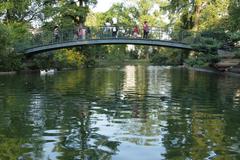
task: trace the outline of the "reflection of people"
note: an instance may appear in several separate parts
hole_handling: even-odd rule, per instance
[[[146,39],[148,38],[149,29],[149,25],[148,27],[147,21],[144,21],[143,29],[144,33],[143,38],[147,38]]]
[[[136,38],[139,36],[139,31],[138,26],[135,26],[133,30],[133,37]]]
[[[60,27],[56,26],[55,25],[53,33],[54,35],[54,39],[55,41],[59,41],[60,38],[59,33],[59,28]]]

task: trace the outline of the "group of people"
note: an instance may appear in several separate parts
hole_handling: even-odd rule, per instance
[[[149,27],[147,21],[144,21],[143,28],[143,38],[147,39],[148,37],[149,31]],[[140,32],[140,31],[137,25],[133,28],[133,36],[134,38],[138,38],[141,37]]]
[[[111,35],[108,33],[112,33],[112,37],[116,38],[117,37],[119,28],[118,27],[116,24],[111,25],[111,22],[110,24],[108,20],[105,24],[105,26],[103,32],[104,34],[109,35]],[[149,27],[147,21],[144,21],[143,28],[143,38],[147,39],[148,37],[149,31]],[[131,33],[134,38],[140,38],[141,36],[140,31],[137,25],[132,29],[132,33]]]
[[[89,27],[85,27],[81,24],[77,27],[76,27],[74,35],[74,39],[86,39],[87,36],[90,36],[91,32]],[[54,41],[56,42],[59,42],[60,40],[60,33],[59,28],[60,27],[56,26],[55,25],[53,33],[54,37]]]
[[[91,31],[89,27],[86,27],[81,24],[77,27],[76,28],[74,36],[74,39],[86,39],[86,37],[91,35]],[[108,34],[108,36],[110,32],[112,35],[112,37],[117,38],[119,29],[116,23],[115,22],[112,26],[111,24],[108,20],[105,24],[105,26],[103,32],[104,34]],[[149,27],[147,21],[144,21],[143,28],[143,38],[147,39],[148,37],[149,31]],[[140,31],[137,25],[133,28],[132,32],[132,36],[135,38],[140,38],[141,36]],[[60,39],[60,34],[59,27],[57,26],[55,26],[53,32],[55,41],[59,41]]]
[[[117,38],[117,34],[119,29],[116,23],[117,22],[113,22],[113,25],[107,20],[105,24],[105,26],[103,30],[104,37],[105,36],[109,37],[107,36],[111,35],[108,33],[111,33],[112,37]]]
[[[88,27],[83,26],[81,23],[77,28],[75,32],[75,39],[87,39],[85,38],[91,34],[90,28]]]

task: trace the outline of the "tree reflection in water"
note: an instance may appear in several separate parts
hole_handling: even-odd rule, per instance
[[[240,86],[238,79],[214,74],[204,73],[175,68],[150,66],[127,66],[123,68],[107,68],[87,69],[69,72],[61,72],[51,76],[40,77],[36,75],[20,75],[4,76],[0,78],[0,128],[0,157],[7,159],[23,158],[28,159],[79,159],[83,160],[116,159],[202,159],[206,158],[233,159],[239,159],[240,122],[239,101],[238,95]]]

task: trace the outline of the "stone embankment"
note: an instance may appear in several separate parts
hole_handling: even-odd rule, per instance
[[[220,62],[216,63],[215,66],[217,70],[225,72],[231,72],[240,74],[240,58],[236,57],[236,52],[232,52],[219,50],[219,52],[218,53],[220,58],[221,58]]]

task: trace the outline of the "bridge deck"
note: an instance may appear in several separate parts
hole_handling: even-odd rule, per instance
[[[33,34],[30,38],[31,44],[29,41],[28,45],[18,45],[25,47],[20,49],[25,52],[23,54],[35,54],[52,50],[55,50],[63,48],[68,48],[86,45],[108,45],[123,44],[144,45],[157,46],[175,48],[191,50],[195,50],[191,46],[190,42],[189,44],[183,43],[186,40],[191,41],[192,38],[196,36],[197,33],[194,33],[190,31],[180,30],[175,30],[171,28],[164,29],[164,28],[153,27],[149,27],[148,39],[140,38],[143,34],[141,30],[137,37],[139,37],[134,39],[133,28],[124,26],[119,27],[117,34],[113,37],[112,27],[108,28],[110,30],[106,31],[106,27],[91,27],[89,33],[85,33],[85,39],[81,39],[81,37],[75,32],[77,31],[72,29],[59,31],[59,35],[56,41],[56,35],[53,34],[53,31],[40,31],[36,34]]]
[[[136,39],[130,38],[132,39],[122,38],[118,39],[114,38],[109,38],[107,39],[95,39],[89,40],[91,39],[85,40],[78,40],[60,43],[56,43],[40,46],[29,48],[25,50],[25,54],[36,54],[42,52],[50,51],[51,50],[55,50],[63,48],[68,48],[86,45],[107,45],[124,44],[143,45],[158,46],[183,49],[191,50],[193,49],[191,46],[184,43],[171,41],[162,40],[144,39]]]

